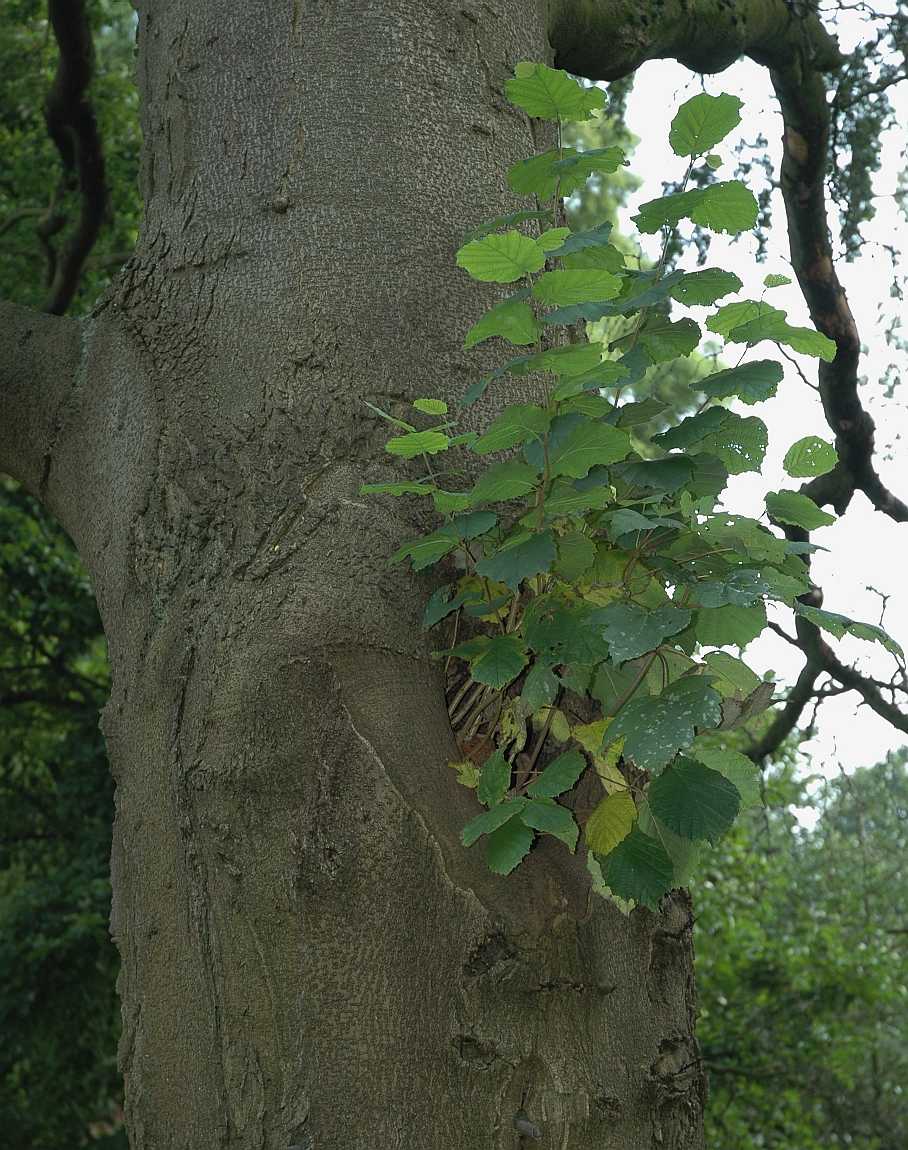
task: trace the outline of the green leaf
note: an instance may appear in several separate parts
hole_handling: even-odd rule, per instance
[[[669,143],[677,156],[694,156],[703,154],[722,140],[740,123],[740,109],[743,103],[738,98],[725,93],[715,96],[704,93],[699,93],[684,103],[675,115],[670,129]]]
[[[544,706],[553,704],[557,695],[559,687],[558,680],[549,666],[537,661],[533,665],[525,678],[521,695],[521,705],[525,713],[532,714]]]
[[[459,540],[470,540],[486,533],[494,526],[497,521],[496,515],[490,511],[474,511],[466,514],[459,514],[436,530],[436,534]]]
[[[704,737],[698,737],[688,752],[691,757],[720,773],[734,785],[740,796],[742,808],[746,808],[761,805],[760,780],[760,769],[744,754],[728,748],[711,746]]]
[[[492,807],[502,802],[510,785],[511,771],[511,765],[500,750],[496,750],[485,762],[482,766],[477,791],[477,796],[480,802],[487,807]]]
[[[565,181],[560,180],[556,165],[561,157],[557,149],[553,149],[517,162],[508,169],[507,176],[508,182],[513,191],[521,195],[536,195],[544,203],[553,196],[556,186],[560,186],[561,194],[568,194],[574,189],[565,186]]]
[[[535,836],[533,831],[527,827],[518,819],[512,819],[488,835],[486,850],[486,860],[489,868],[493,873],[507,875],[519,864],[529,851]]]
[[[409,556],[413,571],[419,571],[432,564],[458,546],[458,540],[448,535],[443,535],[437,531],[404,543],[392,557],[392,562],[399,562]]]
[[[603,509],[615,499],[615,489],[607,484],[581,491],[572,484],[559,478],[553,484],[545,499],[544,512],[548,519],[579,515],[591,509]]]
[[[667,448],[682,448],[692,453],[706,452],[719,458],[731,474],[738,474],[750,470],[759,470],[766,452],[768,436],[765,424],[756,417],[742,417],[722,407],[711,407],[684,420],[676,427],[652,438],[653,442]]]
[[[612,230],[612,225],[610,221],[605,221],[590,229],[583,230],[569,234],[562,245],[549,254],[555,257],[563,257],[589,249],[601,248],[608,245]]]
[[[795,525],[809,531],[834,523],[837,518],[821,510],[815,502],[807,496],[797,492],[787,491],[768,492],[765,497],[767,511],[774,521]]]
[[[503,234],[490,234],[478,240],[474,240],[461,247],[456,256],[457,265],[465,269],[474,279],[484,282],[510,283],[540,269],[545,263],[545,253],[535,240],[516,231],[510,231]]]
[[[650,313],[638,334],[638,341],[652,359],[653,364],[660,364],[682,356],[688,356],[695,350],[700,341],[701,333],[696,323],[688,318],[673,322],[660,313]]]
[[[522,108],[530,117],[565,122],[589,120],[594,112],[605,107],[605,94],[601,89],[594,87],[584,87],[562,70],[550,68],[541,63],[521,62],[515,67],[515,77],[506,81],[505,90],[509,101],[516,106]]]
[[[527,800],[521,797],[500,803],[474,817],[463,829],[461,833],[461,841],[465,847],[470,847],[483,835],[492,833],[520,813],[525,805]]]
[[[579,343],[549,349],[512,363],[511,370],[514,375],[524,375],[542,371],[551,372],[560,376],[580,376],[604,366],[601,362],[603,351],[602,345],[597,343]]]
[[[386,494],[394,496],[401,496],[409,494],[422,495],[429,495],[434,493],[435,489],[432,485],[412,482],[364,484],[360,487],[360,494]]]
[[[742,282],[736,274],[719,269],[706,269],[702,271],[685,274],[671,290],[672,297],[686,306],[702,306],[714,304],[718,299],[742,288]]]
[[[443,415],[448,413],[448,405],[442,400],[427,398],[421,398],[413,401],[412,406],[417,410],[423,413],[431,415]]]
[[[878,626],[855,621],[845,616],[800,603],[795,603],[795,611],[819,628],[832,634],[838,639],[847,634],[859,639],[882,644],[886,650],[898,658],[904,659],[904,652],[900,645]]]
[[[618,790],[603,798],[588,819],[584,831],[585,840],[592,851],[601,856],[608,855],[632,830],[637,818],[637,808],[629,791]]]
[[[384,448],[391,454],[410,459],[423,454],[434,454],[447,450],[449,443],[449,437],[442,433],[435,431],[429,430],[414,432],[402,436],[390,438]]]
[[[551,530],[536,533],[521,532],[495,553],[476,564],[476,572],[498,582],[502,582],[515,591],[522,580],[550,569],[556,557],[554,540]]]
[[[575,582],[591,565],[596,555],[596,546],[589,537],[576,530],[560,536],[557,541],[558,559],[554,571],[563,579],[569,582]]]
[[[657,909],[660,898],[671,889],[673,882],[673,865],[671,859],[659,842],[635,827],[606,857],[596,856],[602,868],[603,880],[613,893],[624,899],[631,899],[653,910]]]
[[[481,474],[470,494],[471,503],[494,502],[517,498],[533,490],[539,480],[536,469],[525,463],[514,460],[494,464]]]
[[[771,592],[771,587],[763,578],[760,572],[745,568],[735,568],[726,575],[715,579],[701,580],[691,586],[690,590],[696,603],[700,606],[708,608],[716,608],[731,604],[749,606]]]
[[[463,591],[450,598],[451,585],[449,584],[437,589],[430,598],[423,616],[422,625],[423,629],[429,629],[468,602],[479,601],[479,593],[475,589]]]
[[[714,152],[705,157],[705,162],[710,169],[714,171],[721,167],[723,162],[722,157]]]
[[[558,445],[549,451],[549,472],[551,476],[567,475],[577,479],[586,476],[592,467],[616,462],[624,458],[630,450],[630,438],[626,432],[606,424],[585,421],[578,426]]]
[[[725,337],[731,342],[754,345],[765,339],[790,346],[795,351],[831,362],[836,356],[836,346],[834,342],[812,328],[796,327],[788,324],[785,311],[760,304],[759,314],[747,322],[743,322],[731,328]]]
[[[833,445],[816,436],[807,436],[795,442],[788,450],[782,462],[787,475],[795,478],[812,477],[825,474],[834,469],[838,461],[838,455]]]
[[[739,365],[697,380],[694,386],[705,395],[716,398],[724,398],[734,395],[740,398],[744,403],[749,404],[765,401],[776,394],[778,383],[782,380],[784,373],[782,365],[775,361],[759,360]]]
[[[571,811],[549,799],[538,798],[528,803],[520,815],[520,819],[525,825],[541,832],[550,834],[564,842],[573,854],[579,835],[579,829],[575,822]]]
[[[541,438],[548,429],[551,417],[546,410],[534,405],[513,404],[509,406],[495,419],[486,432],[473,443],[472,450],[479,455],[502,451],[535,438]]]
[[[761,680],[746,664],[725,652],[717,651],[708,654],[704,661],[711,675],[715,676],[712,686],[723,696],[747,696],[760,685]]]
[[[554,306],[563,306],[611,299],[618,295],[621,288],[621,278],[608,271],[591,269],[545,271],[533,284],[532,294],[544,304]]]
[[[735,646],[743,648],[766,628],[766,617],[765,606],[762,602],[751,606],[729,605],[711,609],[702,609],[698,611],[695,623],[697,639],[702,646]]]
[[[615,466],[612,471],[613,476],[632,487],[647,488],[663,492],[674,492],[687,485],[691,480],[693,473],[693,461],[685,455],[669,455],[660,459],[628,461]]]
[[[471,498],[469,493],[449,492],[437,489],[432,492],[434,509],[442,515],[465,510],[470,506]]]
[[[492,218],[484,221],[469,232],[465,238],[465,242],[481,238],[489,233],[503,228],[512,229],[522,223],[532,220],[549,220],[552,212],[545,210],[521,210]]]
[[[625,152],[619,147],[611,145],[606,147],[586,149],[568,154],[554,164],[554,171],[572,187],[576,187],[581,181],[585,182],[592,174],[613,174],[626,162]]]
[[[512,298],[499,304],[488,311],[468,331],[464,341],[464,348],[470,348],[490,338],[499,337],[515,345],[528,345],[536,342],[543,327],[536,318],[532,308],[524,299]]]
[[[571,232],[570,228],[566,227],[559,227],[555,228],[550,228],[542,232],[536,241],[550,257],[560,248],[566,237],[570,236]]]
[[[598,618],[604,626],[603,635],[609,645],[610,657],[615,663],[621,663],[654,650],[667,636],[675,634],[687,626],[691,618],[691,612],[669,605],[650,611],[636,604],[619,602],[608,605],[598,613]]]
[[[771,273],[764,277],[763,283],[766,288],[773,288],[788,285],[792,283],[791,278],[785,275],[776,273]]]
[[[624,753],[643,769],[659,770],[672,760],[677,753],[693,741],[696,727],[716,727],[721,720],[721,699],[704,678],[694,676],[680,679],[666,687],[660,695],[649,697],[633,696],[618,713],[609,729],[609,738],[625,735]]]
[[[559,756],[543,770],[536,780],[527,787],[527,794],[535,798],[554,798],[572,788],[586,769],[587,763],[582,753],[576,750],[569,750]]]
[[[519,636],[511,634],[493,636],[484,650],[470,665],[471,677],[476,681],[495,688],[503,688],[519,674],[528,661],[526,650]]]
[[[739,233],[754,226],[758,213],[758,204],[752,193],[740,181],[728,181],[709,185],[704,188],[675,193],[643,203],[633,221],[642,233],[652,234],[667,226],[675,227],[683,216],[689,218],[695,223],[719,232]]]
[[[714,843],[725,834],[734,822],[740,807],[740,796],[735,786],[721,774],[698,762],[682,757],[649,785],[647,796],[653,814],[672,831],[684,838],[695,840],[705,839]]]

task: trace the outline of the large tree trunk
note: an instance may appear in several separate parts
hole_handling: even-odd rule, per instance
[[[703,1080],[694,1040],[689,905],[679,894],[657,915],[640,909],[627,918],[589,894],[583,862],[544,844],[509,879],[494,878],[456,839],[475,802],[445,766],[456,755],[438,675],[419,627],[424,589],[386,559],[399,540],[419,529],[412,509],[358,496],[361,479],[378,468],[385,431],[363,401],[393,407],[420,394],[456,398],[482,358],[462,351],[463,333],[489,300],[453,264],[464,231],[481,217],[512,206],[502,173],[534,148],[527,120],[504,102],[501,85],[517,60],[549,57],[544,1],[300,0],[279,4],[175,0],[138,4],[146,217],[137,251],[110,299],[90,322],[59,321],[48,353],[34,318],[7,309],[27,377],[47,380],[46,403],[20,412],[6,452],[71,532],[93,576],[111,649],[114,689],[102,721],[117,782],[112,929],[122,955],[123,1061],[133,1150],[351,1150],[508,1148],[532,1144],[530,1124],[538,1125],[545,1146],[583,1150],[695,1150],[702,1145]]]

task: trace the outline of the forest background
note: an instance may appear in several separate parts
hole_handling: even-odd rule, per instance
[[[764,765],[764,805],[715,848],[694,889],[701,1048],[711,1078],[706,1144],[715,1150],[829,1150],[899,1150],[908,1144],[908,1049],[903,1037],[908,1009],[906,855],[908,844],[908,750],[894,750],[880,763],[843,771],[828,754],[814,760],[798,746],[814,734],[815,718]],[[10,1150],[50,1150],[65,1146],[125,1147],[117,1069],[117,957],[107,932],[110,892],[108,874],[113,788],[96,719],[108,691],[105,647],[91,589],[68,538],[12,481],[0,480],[0,1125]],[[58,62],[43,3],[7,0],[0,23],[0,297],[33,306],[44,305],[59,244],[77,214],[76,194],[46,128],[42,107]],[[137,101],[133,75],[134,15],[120,0],[95,0],[90,4],[96,56],[92,98],[105,151],[107,194],[105,222],[81,273],[68,313],[87,314],[130,253],[139,226]],[[861,252],[860,227],[874,211],[878,141],[891,117],[878,65],[863,61],[880,91],[855,103],[845,171],[834,174],[844,256]],[[609,217],[618,225],[636,184],[624,176],[596,185],[567,205],[574,225]],[[634,145],[624,115],[632,85],[612,84],[609,116],[592,128],[577,126],[575,146]],[[713,362],[694,358],[684,367],[654,373],[647,385],[677,410]],[[759,137],[736,160],[744,168],[759,168],[767,146]],[[877,389],[898,401],[896,367],[884,370]],[[890,318],[885,338],[894,355],[902,350],[896,321]],[[697,236],[672,258],[695,259]],[[765,229],[771,204],[771,173],[763,195]]]

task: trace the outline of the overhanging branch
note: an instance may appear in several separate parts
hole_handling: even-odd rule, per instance
[[[49,0],[48,9],[50,21],[59,47],[59,59],[54,81],[45,101],[45,115],[48,131],[60,154],[66,178],[77,180],[80,198],[79,218],[61,253],[51,250],[53,272],[44,310],[54,314],[64,314],[75,294],[84,262],[95,242],[104,218],[106,199],[103,153],[94,113],[87,94],[92,76],[94,54],[90,28],[83,0]]]

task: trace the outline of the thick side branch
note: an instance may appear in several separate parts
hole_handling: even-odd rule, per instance
[[[0,302],[0,470],[21,481],[37,497],[42,498],[60,429],[63,407],[76,381],[80,356],[80,321],[45,315],[10,303]]]

